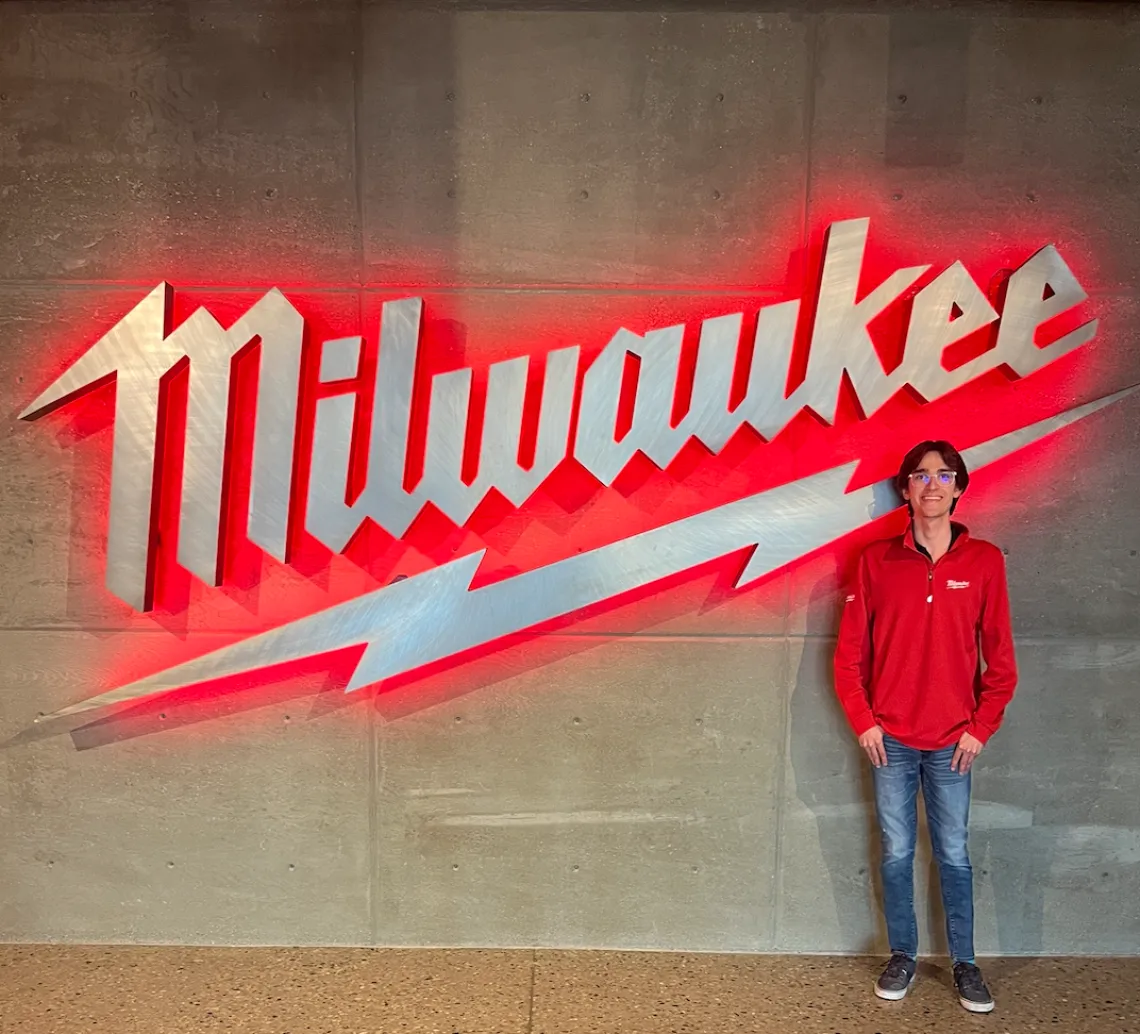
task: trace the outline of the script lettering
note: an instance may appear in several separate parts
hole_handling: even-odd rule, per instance
[[[169,335],[170,286],[163,282],[45,391],[22,416],[30,419],[67,402],[113,376],[117,379],[113,446],[106,584],[109,591],[139,611],[151,606],[153,495],[159,473],[156,463],[160,398],[165,380],[187,359],[190,365],[185,454],[179,532],[178,562],[208,584],[218,584],[221,561],[220,533],[226,433],[230,422],[230,383],[234,357],[256,338],[262,339],[248,530],[252,542],[284,562],[292,472],[303,319],[277,289],[268,292],[227,332],[202,308]]]
[[[341,551],[366,517],[397,538],[429,501],[457,524],[463,524],[493,487],[517,507],[523,504],[566,455],[579,353],[578,346],[551,352],[546,363],[534,462],[525,470],[519,462],[524,399],[530,359],[525,356],[491,365],[477,475],[469,486],[461,477],[469,412],[472,371],[468,368],[432,377],[424,472],[420,482],[409,491],[404,486],[414,373],[417,359],[421,310],[419,298],[386,303],[383,308],[366,484],[358,500],[347,501],[348,475],[357,400],[348,394],[325,398],[318,403],[307,513],[307,530],[334,552]],[[338,349],[361,346],[360,338],[335,343]]]
[[[901,361],[888,372],[869,335],[868,325],[917,285],[930,266],[901,268],[860,297],[869,220],[838,221],[829,229],[803,381],[788,385],[802,307],[798,298],[761,307],[749,344],[740,311],[704,320],[700,329],[691,396],[674,423],[685,325],[616,333],[582,374],[576,435],[569,441],[581,357],[578,345],[553,351],[546,358],[533,463],[521,465],[523,413],[530,358],[522,355],[490,366],[482,434],[470,485],[463,480],[473,372],[469,367],[431,377],[423,476],[406,486],[412,400],[420,342],[422,300],[408,297],[383,304],[374,383],[358,386],[363,338],[347,337],[323,342],[319,374],[324,390],[317,405],[304,522],[306,530],[335,553],[341,551],[366,519],[399,538],[429,503],[458,525],[463,525],[493,489],[520,507],[571,453],[602,485],[610,485],[638,451],[664,469],[694,437],[716,454],[745,423],[770,441],[804,408],[833,423],[845,373],[867,417],[907,384],[929,402],[1001,365],[1024,377],[1094,338],[1098,323],[1092,319],[1044,346],[1037,340],[1041,327],[1088,297],[1053,245],[1037,252],[1010,276],[1001,316],[960,261],[941,272],[914,294]],[[170,332],[170,287],[161,283],[50,386],[21,416],[32,419],[113,378],[117,379],[106,585],[135,609],[149,609],[152,562],[160,400],[170,377],[188,363],[189,388],[179,526],[178,563],[208,584],[217,584],[223,567],[222,506],[235,358],[259,341],[259,370],[247,535],[269,555],[286,562],[304,320],[279,290],[270,291],[227,331],[203,308]],[[997,331],[980,354],[949,368],[947,349],[997,321]],[[639,362],[630,429],[619,436],[618,420],[628,355]],[[744,399],[730,409],[732,383],[742,359],[751,361]],[[362,390],[373,391],[371,426],[356,434]],[[358,497],[350,498],[355,447],[364,466]]]

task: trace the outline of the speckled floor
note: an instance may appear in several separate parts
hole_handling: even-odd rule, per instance
[[[0,1031],[27,1034],[98,1032],[162,1034],[187,1031],[228,1031],[270,1034],[377,1034],[381,1032],[584,1034],[637,1034],[778,1032],[782,1034],[952,1034],[985,1030],[1010,1034],[1050,1031],[1078,1034],[1140,1034],[1140,959],[986,959],[983,966],[999,1006],[990,1016],[970,1016],[955,1002],[944,962],[923,963],[915,988],[903,1003],[882,1003],[870,992],[880,959],[578,952],[294,949],[218,949],[22,946],[0,946]]]

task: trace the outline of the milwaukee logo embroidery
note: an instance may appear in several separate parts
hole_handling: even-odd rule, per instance
[[[948,579],[946,582],[946,588],[950,590],[960,590],[969,588],[970,584],[968,580],[959,581],[959,580]]]
[[[833,423],[842,381],[847,376],[868,418],[906,384],[929,402],[1001,365],[1024,377],[1095,337],[1095,318],[1041,348],[1034,339],[1039,327],[1088,297],[1053,245],[1040,249],[1009,276],[1001,316],[959,261],[942,271],[914,295],[901,360],[889,373],[878,357],[867,326],[930,271],[927,265],[899,269],[859,298],[868,219],[835,223],[828,231],[805,374],[787,390],[802,302],[793,299],[760,309],[751,341],[744,339],[741,311],[707,319],[701,323],[691,395],[683,416],[673,424],[684,325],[656,329],[641,336],[620,328],[584,371],[577,345],[547,355],[534,442],[523,443],[523,410],[530,360],[526,355],[491,365],[476,475],[462,477],[473,370],[439,373],[431,379],[423,474],[407,485],[413,383],[420,344],[422,300],[410,297],[383,304],[363,486],[350,498],[350,461],[360,400],[361,337],[339,338],[322,343],[311,456],[296,457],[304,318],[281,292],[273,288],[227,330],[203,308],[171,332],[169,285],[160,284],[20,414],[31,420],[113,377],[117,380],[106,576],[108,590],[138,610],[149,609],[161,388],[173,370],[188,362],[189,380],[177,560],[210,586],[221,579],[223,496],[234,359],[255,342],[259,364],[246,535],[261,550],[284,563],[293,520],[333,552],[340,552],[367,519],[399,539],[428,503],[461,526],[492,489],[520,507],[568,456],[608,487],[638,451],[664,469],[693,437],[716,454],[745,423],[769,441],[805,407]],[[890,481],[849,492],[853,462],[471,591],[481,551],[67,708],[61,714],[132,700],[159,691],[351,646],[365,647],[348,690],[412,669],[746,548],[752,552],[736,584],[745,585],[900,505]],[[974,467],[991,462],[1124,396],[1124,391],[963,451]],[[949,346],[996,322],[989,349],[949,371],[942,358]],[[631,427],[619,433],[619,410],[628,355],[640,360]],[[298,514],[291,506],[297,461],[308,464],[310,488]],[[730,405],[734,373],[742,358],[750,371],[742,401]],[[522,466],[519,451],[531,444],[534,462]]]

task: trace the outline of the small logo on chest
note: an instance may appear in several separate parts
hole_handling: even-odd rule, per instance
[[[948,579],[946,582],[946,588],[952,590],[968,589],[971,583],[967,580],[960,580]]]

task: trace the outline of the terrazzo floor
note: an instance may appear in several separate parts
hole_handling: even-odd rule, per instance
[[[952,994],[945,960],[921,963],[918,981],[903,1003],[880,1002],[870,991],[882,959],[602,952],[349,949],[214,949],[0,945],[0,1031],[24,1034],[111,1032],[115,1034],[229,1031],[263,1034],[428,1034],[638,1034],[774,1032],[786,1034],[894,1034],[992,1031],[1004,1034],[1051,1031],[1078,1034],[1140,1034],[1140,959],[1002,959],[981,961],[998,1006],[988,1017],[966,1014]]]

